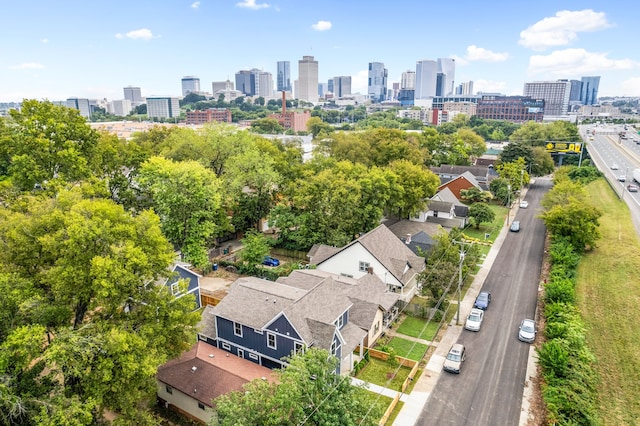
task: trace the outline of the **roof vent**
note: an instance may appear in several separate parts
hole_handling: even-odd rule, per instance
[[[209,354],[210,359],[211,358],[214,358],[214,354]]]
[[[406,237],[405,242],[406,244],[410,244],[411,242],[411,235],[409,232]]]
[[[194,365],[191,369],[191,372],[194,373],[197,369],[196,365],[195,367]]]

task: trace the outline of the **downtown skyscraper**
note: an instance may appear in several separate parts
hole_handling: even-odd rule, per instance
[[[304,56],[298,63],[298,93],[294,94],[297,99],[313,103],[318,102],[318,61],[314,60],[314,56]]]
[[[292,90],[290,70],[290,61],[277,61],[277,91],[284,91],[291,92]]]
[[[387,85],[388,71],[381,62],[370,62],[368,68],[368,89],[367,91],[369,99],[374,103],[378,103],[386,100],[387,92]]]

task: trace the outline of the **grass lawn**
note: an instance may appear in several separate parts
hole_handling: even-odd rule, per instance
[[[417,361],[420,361],[424,355],[427,349],[427,345],[422,344],[398,337],[394,337],[386,344],[395,350],[395,354],[399,356]]]
[[[492,204],[489,204],[490,209],[495,213],[495,217],[492,223],[481,223],[480,228],[477,230],[474,224],[467,226],[464,230],[465,235],[485,241],[485,233],[491,234],[489,235],[488,240],[494,241],[500,232],[505,222],[508,209],[504,206],[500,206]]]
[[[409,336],[426,340],[432,341],[438,330],[439,324],[433,321],[428,323],[425,319],[411,316],[407,316],[398,328],[396,332]]]
[[[379,408],[376,410],[380,415],[376,417],[376,421],[379,421],[391,403],[392,402],[392,398],[363,389],[360,390],[360,392],[364,392],[369,403],[370,404],[374,404]]]
[[[385,424],[386,425],[393,425],[394,422],[396,418],[400,412],[404,404],[402,401],[398,401],[388,420]]]
[[[593,364],[602,379],[598,387],[598,407],[600,420],[606,425],[636,424],[640,418],[640,328],[637,314],[640,310],[640,286],[637,281],[640,268],[640,243],[636,230],[632,224],[626,204],[620,201],[602,178],[587,187],[591,201],[603,214],[599,221],[602,235],[595,249],[585,254],[578,268],[577,302],[587,329],[587,344],[597,358],[597,362]]]
[[[411,370],[407,367],[394,367],[386,361],[371,357],[369,363],[360,371],[356,377],[364,381],[388,388],[393,390],[400,391],[401,386],[408,376]]]

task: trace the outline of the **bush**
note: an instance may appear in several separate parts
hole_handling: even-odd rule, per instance
[[[575,286],[573,280],[566,278],[558,278],[548,282],[545,286],[545,299],[547,303],[553,303],[557,302],[569,304],[575,303]]]

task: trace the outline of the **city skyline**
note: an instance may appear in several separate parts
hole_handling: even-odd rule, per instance
[[[388,71],[388,88],[401,80],[402,72],[415,71],[417,61],[450,58],[455,60],[455,86],[473,80],[474,92],[495,92],[507,95],[522,95],[525,82],[580,79],[584,76],[600,76],[599,96],[640,96],[640,62],[635,57],[635,19],[622,4],[597,5],[594,1],[565,1],[562,6],[547,0],[526,6],[504,1],[459,5],[454,12],[448,5],[409,1],[397,12],[392,11],[388,2],[372,0],[365,5],[328,1],[321,8],[308,8],[290,0],[277,2],[255,0],[160,2],[120,2],[69,5],[34,0],[27,3],[12,2],[3,6],[3,14],[8,18],[3,30],[6,39],[0,48],[3,60],[0,64],[0,102],[20,101],[24,98],[59,100],[70,98],[123,99],[123,87],[140,87],[143,96],[180,96],[183,76],[199,77],[201,90],[209,92],[213,82],[233,80],[237,71],[255,69],[271,73],[276,84],[278,61],[289,61],[291,85],[299,78],[298,61],[305,56],[313,56],[318,63],[318,82],[325,83],[336,76],[352,76],[351,93],[367,94],[368,63],[381,62]]]

